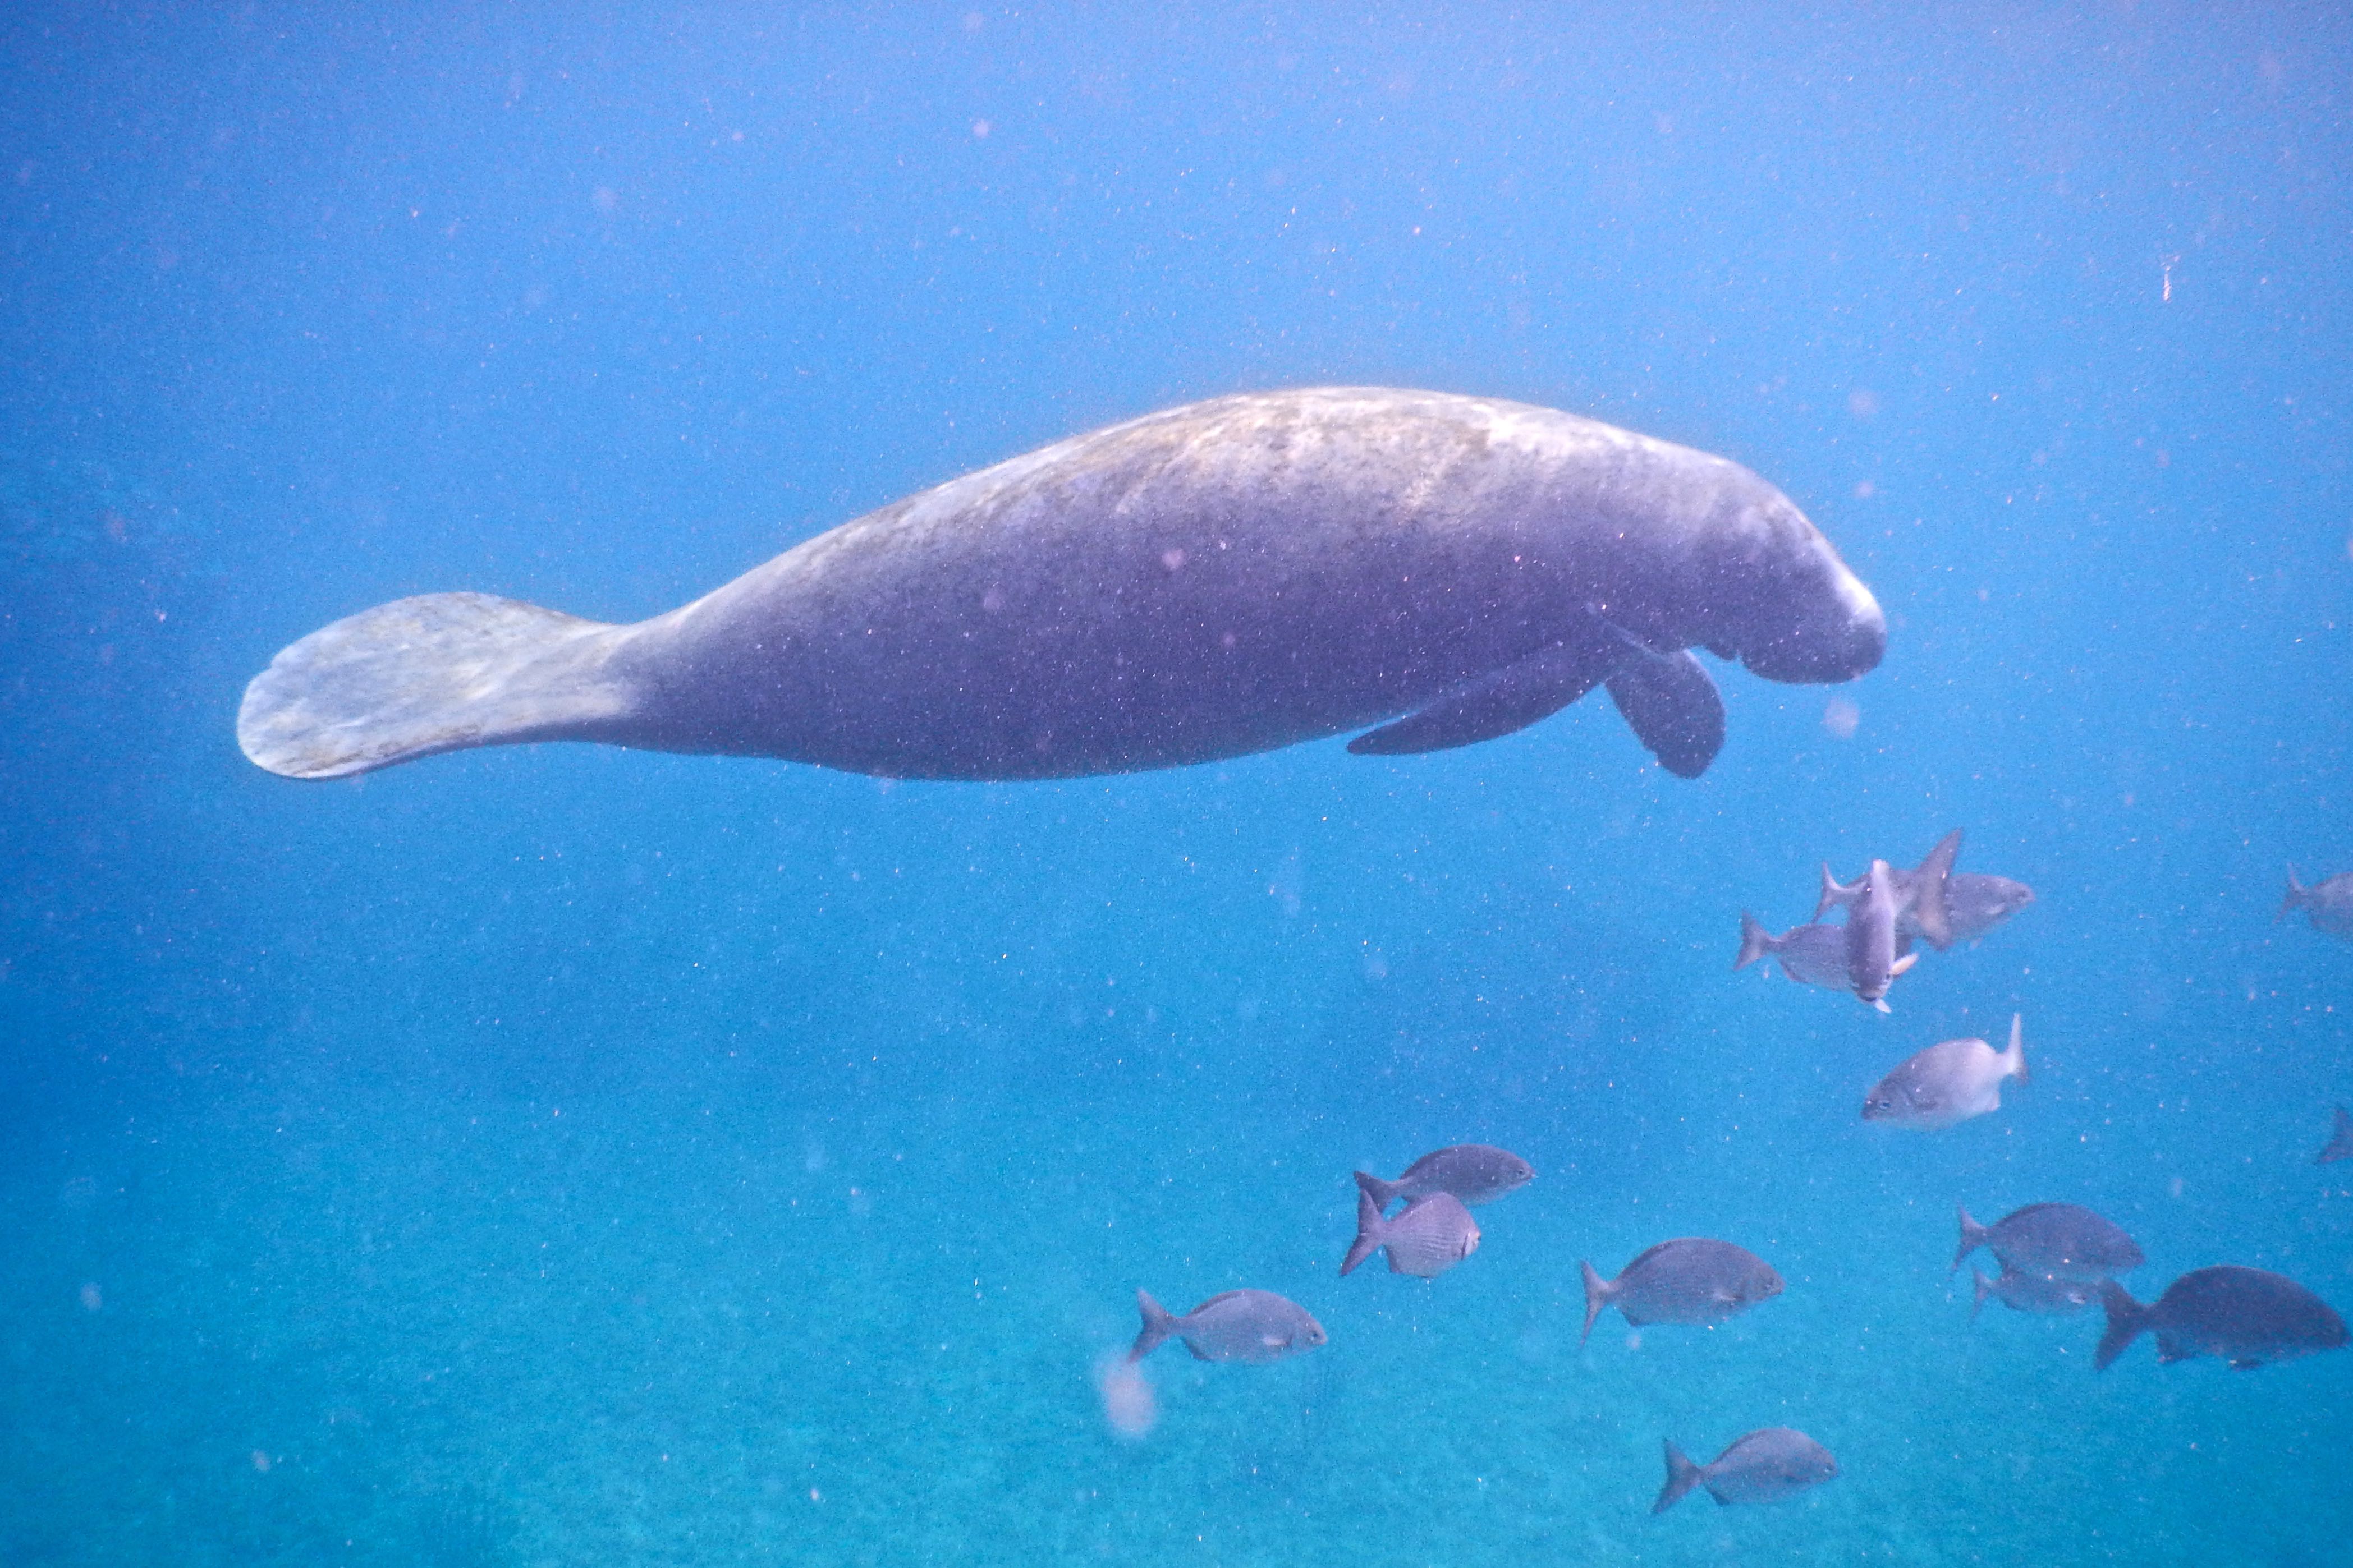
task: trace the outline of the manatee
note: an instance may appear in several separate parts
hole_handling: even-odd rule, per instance
[[[481,593],[404,598],[334,623],[286,647],[248,687],[237,722],[241,747],[262,768],[297,779],[334,779],[454,749],[551,740],[779,758],[890,777],[977,780],[1050,778],[1187,765],[1358,730],[1351,752],[1396,755],[1470,744],[1530,725],[1600,686],[1663,766],[1696,777],[1722,744],[1725,709],[1696,647],[1776,681],[1836,683],[1873,668],[1885,647],[1885,618],[1869,591],[1790,500],[1736,463],[1568,414],[1496,399],[1378,388],[1313,388],[1219,397],[1083,434],[898,501],[797,546],[693,603],[636,625],[605,624]]]

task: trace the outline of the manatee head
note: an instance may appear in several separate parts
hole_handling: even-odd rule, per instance
[[[1829,542],[1788,499],[1756,476],[1736,470],[1740,480],[1721,489],[1701,551],[1701,568],[1706,576],[1706,645],[1722,657],[1737,658],[1757,676],[1783,682],[1835,683],[1862,675],[1876,666],[1885,651],[1885,616],[1869,589],[1847,567]]]

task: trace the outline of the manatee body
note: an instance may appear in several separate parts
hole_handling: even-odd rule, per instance
[[[1779,681],[1837,682],[1871,669],[1884,650],[1884,617],[1869,592],[1786,496],[1733,462],[1556,411],[1492,399],[1392,389],[1323,388],[1219,397],[1085,434],[913,496],[808,541],[689,605],[633,626],[606,625],[482,594],[440,594],[397,601],[334,623],[283,650],[247,689],[237,733],[251,760],[288,777],[327,779],[465,747],[546,740],[776,757],[892,777],[1037,779],[1189,764],[1375,726],[1351,750],[1405,753],[1465,744],[1525,727],[1604,683],[1643,742],[1673,772],[1695,776],[1721,745],[1724,709],[1694,647]]]

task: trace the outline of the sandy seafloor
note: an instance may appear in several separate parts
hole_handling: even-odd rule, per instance
[[[2348,750],[2352,25],[2330,9],[2141,5],[1947,11],[1609,6],[1544,16],[1457,8],[601,15],[11,7],[0,37],[0,1554],[6,1567],[812,1563],[2342,1563],[2353,1559],[2353,1352],[2242,1373],[2134,1349],[2095,1374],[2096,1316],[1971,1315],[1953,1213],[2086,1202],[2138,1237],[2137,1296],[2217,1261],[2278,1268],[2353,1310],[2353,1165],[2310,1163],[2352,1086],[2353,947],[2274,915],[2285,868],[2352,869]],[[268,778],[233,743],[242,684],[291,637],[397,595],[471,586],[617,620],[656,614],[869,507],[1085,427],[1219,392],[1321,382],[1423,384],[1564,406],[1737,458],[1803,505],[1889,608],[1887,663],[1835,693],[1719,669],[1731,738],[1704,780],[1665,779],[1598,699],[1512,737],[1430,758],[1351,758],[1338,742],[1152,776],[1018,785],[891,784],[780,763],[550,747],[449,756],[333,786]],[[1957,825],[1964,868],[2026,879],[2034,907],[1896,983],[1891,1015],[1729,964],[1742,908],[1780,929],[1809,912],[1819,861],[1913,860]],[[1336,1270],[1355,1218],[1350,1177],[1465,1139],[1510,1146],[1540,1177],[1488,1209],[1477,1255],[1434,1283]],[[1242,1284],[1292,1295],[1327,1326],[1327,1347],[1267,1368],[1149,1360],[1157,1422],[1132,1439],[1109,1426],[1096,1373],[1134,1334],[1139,1286],[1176,1309]],[[1782,1271],[1787,1293],[1715,1331],[1602,1324],[1580,1349],[1578,1272],[1688,1233],[1747,1244]],[[2017,1009],[2033,1075],[1995,1114],[1927,1137],[1859,1123],[1870,1083],[1933,1040],[2001,1031]],[[1826,1443],[1842,1475],[1783,1506],[1649,1512],[1670,1436],[1698,1458],[1775,1423]]]

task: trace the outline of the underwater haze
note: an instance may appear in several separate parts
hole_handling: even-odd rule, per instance
[[[0,21],[0,1563],[14,1564],[1422,1563],[2339,1563],[2353,1551],[2353,1353],[2240,1372],[2137,1346],[2095,1373],[2100,1317],[1972,1309],[1954,1215],[2084,1203],[2138,1241],[2136,1298],[2217,1262],[2275,1269],[2353,1311],[2353,1165],[2312,1163],[2353,1087],[2353,946],[2275,911],[2287,879],[2352,869],[2353,23],[2339,7],[2124,3],[2073,5],[738,7],[14,5]],[[872,507],[1080,431],[1219,394],[1327,384],[1427,387],[1559,407],[1736,459],[1789,494],[1886,606],[1885,662],[1852,685],[1778,686],[1720,664],[1730,738],[1700,780],[1664,774],[1599,697],[1500,740],[1420,756],[1351,756],[1341,739],[1161,773],[1021,784],[897,783],[790,763],[554,744],[459,752],[345,782],[298,785],[246,762],[234,728],[244,683],[298,637],[389,598],[472,588],[617,622],[659,614]],[[1887,1013],[1732,963],[1744,908],[1778,931],[1809,917],[1819,869],[1914,863],[1959,826],[1962,868],[2023,879],[2037,901],[1897,980]],[[1524,1155],[1536,1180],[1476,1212],[1477,1252],[1433,1281],[1338,1266],[1356,1226],[1352,1174],[1473,1141]],[[1718,1327],[1584,1323],[1580,1259],[1607,1276],[1676,1236],[1750,1247],[1787,1289]],[[1932,1042],[2003,1035],[2017,1012],[2032,1075],[1991,1113],[1928,1133],[1861,1121],[1871,1085]],[[1141,1287],[1176,1311],[1242,1286],[1298,1301],[1330,1342],[1266,1366],[1198,1363],[1172,1344],[1120,1378]],[[1775,1506],[1651,1508],[1667,1438],[1697,1459],[1778,1425],[1831,1450],[1838,1479]]]

